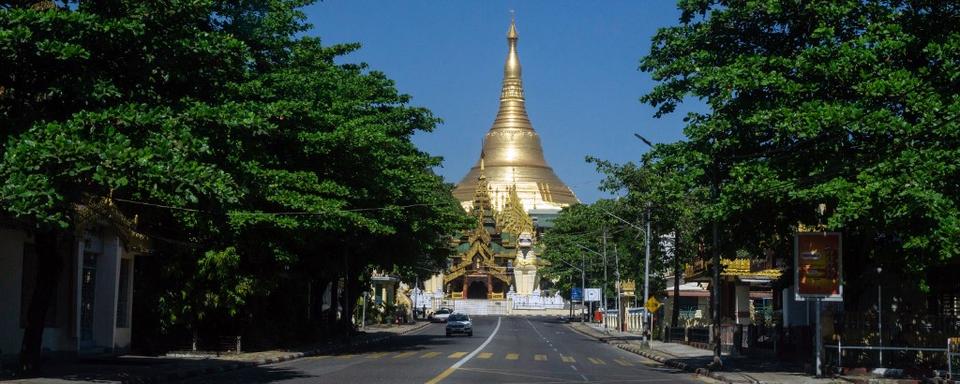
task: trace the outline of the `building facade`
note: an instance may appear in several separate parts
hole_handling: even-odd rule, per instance
[[[144,252],[146,242],[142,236],[132,230],[134,223],[125,219],[108,201],[78,207],[78,220],[76,233],[71,252],[59,255],[62,267],[57,279],[57,286],[46,315],[42,349],[46,355],[64,355],[118,353],[128,351],[131,341],[132,315],[135,258]],[[0,299],[0,353],[3,360],[12,360],[19,353],[27,320],[27,313],[35,286],[35,277],[41,267],[34,239],[28,230],[12,225],[0,226],[0,291],[4,292]]]

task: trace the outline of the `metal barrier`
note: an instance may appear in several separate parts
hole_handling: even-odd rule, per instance
[[[880,351],[923,352],[930,352],[945,353],[947,366],[947,373],[951,378],[953,375],[952,368],[953,370],[953,354],[952,349],[956,351],[958,347],[952,343],[959,341],[958,338],[949,338],[947,341],[947,348],[917,347],[897,347],[889,346],[885,347],[873,346],[844,346],[839,340],[837,343],[837,370],[839,371],[842,366],[842,362],[843,350],[857,350]]]
[[[958,355],[960,355],[960,337],[947,338],[947,377],[950,378],[954,377],[955,374],[953,368],[954,368],[953,359]]]

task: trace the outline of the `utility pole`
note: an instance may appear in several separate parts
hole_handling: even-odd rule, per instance
[[[606,311],[608,307],[606,293],[606,288],[608,280],[607,271],[606,246],[606,239],[607,233],[605,225],[603,231],[603,236],[602,240],[603,248],[602,259],[603,257],[604,275],[604,283],[603,288],[603,301],[604,319],[603,323],[605,328],[607,327],[605,319],[606,317]]]
[[[621,283],[619,267],[618,247],[614,247],[615,265],[616,271],[615,271],[617,294],[616,306],[617,310],[617,331],[624,331],[623,327],[624,315],[621,306],[621,301],[622,297],[621,290]]]
[[[883,348],[882,327],[882,280],[881,275],[882,271],[882,267],[877,267],[878,279],[878,283],[877,287],[878,293],[878,345],[882,349],[879,349],[879,364],[882,369],[883,366],[883,353],[882,346]]]
[[[714,217],[712,221],[712,248],[713,282],[713,286],[711,290],[711,301],[713,320],[713,360],[712,364],[714,368],[722,368],[721,354],[720,299],[720,268],[719,241],[719,225],[718,218]],[[719,165],[714,161],[711,190],[711,194],[714,204],[718,203],[719,199]]]
[[[368,293],[364,291],[363,296],[362,319],[361,330],[365,330],[365,324],[366,326],[365,320],[365,316],[367,303],[367,299]]]
[[[581,303],[582,310],[586,311],[585,310],[585,299],[586,295],[585,288],[585,254],[581,253],[582,258],[581,269],[581,280],[582,286],[581,284],[582,289],[581,296],[582,296]],[[584,319],[581,317],[581,321]]]
[[[651,202],[646,202],[646,222],[645,245],[645,259],[644,282],[644,298],[642,302],[645,307],[646,301],[649,300],[649,280],[650,258],[651,253],[650,248],[651,239],[650,228],[650,212],[652,204]],[[650,317],[651,328],[647,330],[649,331],[652,338],[652,313],[647,313],[646,308],[644,308],[644,313]],[[648,343],[649,341],[644,334],[643,341]],[[673,301],[678,301],[678,298]]]

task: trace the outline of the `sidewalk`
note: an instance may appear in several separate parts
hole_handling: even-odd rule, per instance
[[[89,358],[81,358],[74,361],[48,362],[41,368],[41,372],[34,377],[8,381],[12,383],[58,383],[84,381],[90,382],[157,383],[176,381],[198,376],[298,359],[304,357],[330,353],[367,344],[380,342],[390,337],[404,334],[418,330],[429,325],[429,322],[420,322],[413,324],[392,326],[368,326],[365,333],[352,338],[347,343],[329,343],[285,350],[274,350],[253,352],[230,355],[204,357],[128,356]],[[1,382],[8,376],[0,376]]]
[[[840,379],[816,378],[804,373],[800,367],[773,361],[761,360],[744,356],[740,357],[723,356],[724,371],[712,372],[706,368],[713,358],[712,351],[697,348],[683,344],[651,341],[649,347],[641,347],[641,337],[635,334],[608,329],[596,324],[570,323],[573,329],[583,334],[672,367],[703,375],[725,383],[772,383],[795,384],[846,383],[849,381]]]

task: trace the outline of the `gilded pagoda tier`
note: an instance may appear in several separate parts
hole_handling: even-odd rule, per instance
[[[481,154],[485,159],[485,173],[493,194],[492,198],[495,205],[506,198],[497,195],[507,192],[507,186],[516,186],[517,192],[526,209],[568,206],[579,202],[571,189],[565,185],[546,162],[539,136],[532,125],[526,111],[521,68],[517,51],[518,34],[514,23],[511,23],[507,36],[509,50],[504,69],[504,76],[498,112],[493,124],[485,137]],[[479,159],[457,186],[453,195],[462,202],[467,203],[473,200],[481,165]]]

